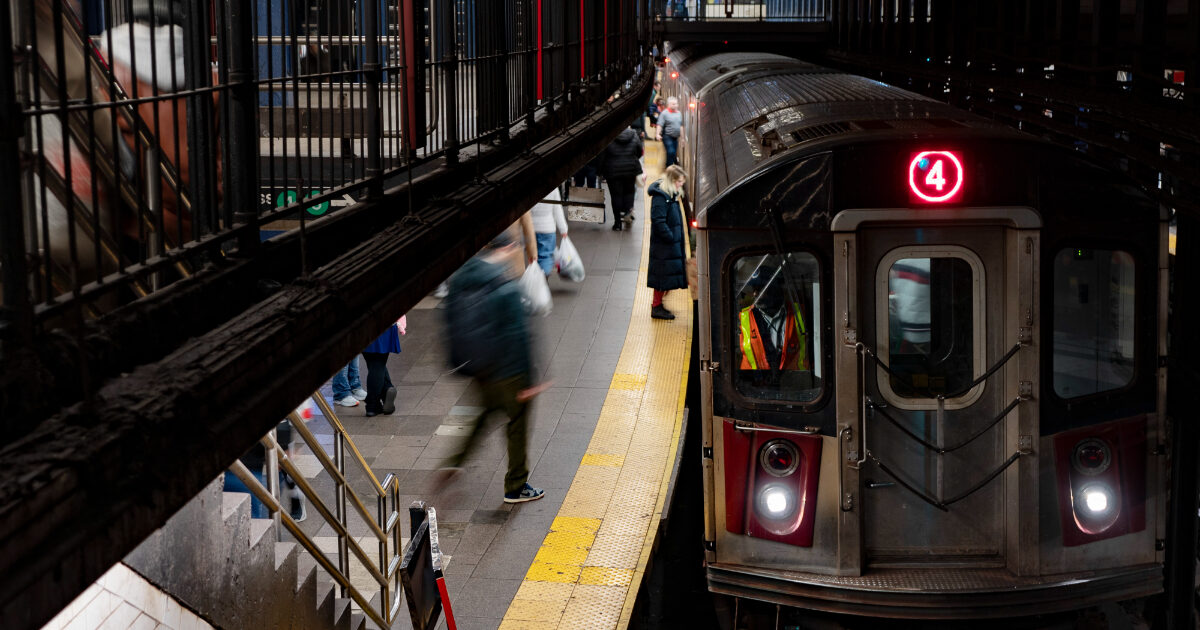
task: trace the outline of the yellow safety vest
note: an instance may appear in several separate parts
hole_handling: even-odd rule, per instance
[[[779,369],[784,370],[810,369],[807,348],[807,332],[803,317],[797,304],[792,304],[785,325],[784,346],[781,352]],[[768,362],[757,322],[752,313],[753,305],[740,310],[740,341],[742,348],[741,370],[771,369]]]

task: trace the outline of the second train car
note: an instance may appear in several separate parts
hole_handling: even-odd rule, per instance
[[[706,574],[710,590],[724,596],[855,615],[910,618],[980,618],[1049,613],[1161,591],[1166,483],[1165,368],[1166,217],[1155,202],[1125,179],[1092,165],[1081,155],[928,98],[862,77],[771,54],[673,50],[664,69],[663,93],[678,97],[686,117],[680,153],[696,210],[701,390],[703,398]]]

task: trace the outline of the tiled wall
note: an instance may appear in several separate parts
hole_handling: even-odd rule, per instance
[[[123,564],[118,563],[78,597],[45,626],[42,630],[213,630],[212,626]]]

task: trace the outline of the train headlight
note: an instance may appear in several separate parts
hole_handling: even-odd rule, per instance
[[[783,477],[791,474],[798,468],[800,457],[798,449],[789,440],[780,439],[771,441],[764,445],[760,451],[759,458],[762,468],[768,473],[777,477]]]
[[[771,484],[764,487],[759,493],[757,502],[760,514],[765,517],[772,519],[784,519],[795,511],[795,499],[794,492],[780,484]]]
[[[1083,500],[1083,506],[1089,516],[1097,517],[1103,515],[1108,512],[1113,503],[1113,498],[1111,490],[1108,487],[1101,484],[1090,484],[1081,489],[1081,493]]]
[[[1073,468],[1081,474],[1092,476],[1097,475],[1107,470],[1111,464],[1112,460],[1111,450],[1107,443],[1097,438],[1088,438],[1078,443],[1072,452],[1071,459]]]

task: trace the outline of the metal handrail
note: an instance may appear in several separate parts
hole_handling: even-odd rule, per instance
[[[368,601],[324,554],[291,517],[282,507],[276,498],[262,486],[258,480],[241,461],[235,461],[230,469],[271,512],[279,514],[281,523],[285,526],[301,546],[305,548],[324,569],[344,588],[348,591],[351,597],[371,620],[382,627],[389,627],[388,623],[371,607]]]
[[[326,418],[337,433],[348,438],[348,433],[327,401],[318,392],[312,396],[312,400],[317,404]],[[347,440],[352,453],[380,496],[385,496],[385,487],[379,481],[352,440]]]
[[[390,627],[399,610],[402,590],[398,571],[401,547],[399,500],[399,479],[390,473],[380,482],[330,406],[318,392],[312,397],[334,431],[334,452],[332,458],[296,411],[288,415],[293,427],[335,484],[335,501],[332,507],[323,500],[270,433],[259,440],[272,462],[277,462],[278,469],[288,474],[316,512],[334,531],[338,540],[337,558],[331,560],[285,511],[277,495],[277,484],[263,484],[239,460],[230,469],[268,509],[276,519],[334,580],[343,595],[352,598],[370,619],[381,627]],[[377,513],[373,515],[345,477],[346,446],[367,476],[377,496]],[[378,543],[378,561],[372,561],[366,551],[350,534],[347,527],[347,503],[354,508]],[[381,596],[378,608],[373,608],[369,600],[350,580],[349,555],[356,557],[379,587]],[[276,467],[271,465],[270,475],[274,476]]]

